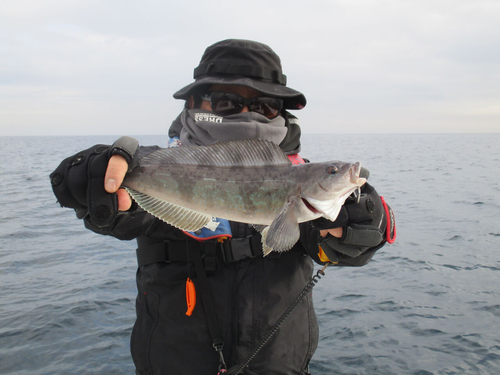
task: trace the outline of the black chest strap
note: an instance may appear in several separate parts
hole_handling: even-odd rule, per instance
[[[214,270],[218,261],[229,262],[233,262],[262,256],[262,251],[261,236],[257,234],[241,239],[226,240],[222,242],[215,240],[209,240],[201,242],[196,241],[203,257],[207,270]],[[138,265],[141,266],[159,262],[187,262],[192,261],[186,251],[186,241],[168,242],[143,236],[137,238],[138,247],[137,252]]]

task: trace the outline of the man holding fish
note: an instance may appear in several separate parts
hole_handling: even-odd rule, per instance
[[[367,263],[378,249],[395,237],[394,217],[391,210],[366,181],[369,172],[356,163],[333,162],[308,164],[300,156],[300,130],[297,119],[286,110],[302,109],[307,104],[303,94],[287,86],[278,55],[268,46],[254,41],[229,39],[208,47],[194,73],[195,81],[174,94],[174,98],[185,100],[185,108],[169,128],[169,148],[139,147],[135,139],[123,136],[111,146],[97,145],[65,160],[50,176],[54,191],[62,206],[74,208],[89,230],[125,240],[138,239],[137,320],[132,333],[131,350],[137,374],[307,374],[309,362],[318,344],[318,328],[309,292],[268,340],[266,335],[309,283],[313,273],[313,262],[343,266],[361,266]]]

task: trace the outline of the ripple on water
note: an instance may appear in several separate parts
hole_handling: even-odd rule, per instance
[[[329,270],[313,292],[320,325],[320,344],[311,364],[311,372],[316,375],[346,374],[401,375],[500,374],[500,342],[496,328],[500,325],[500,291],[496,285],[498,280],[500,239],[497,198],[500,186],[493,178],[488,185],[481,182],[498,166],[499,135],[370,135],[302,136],[302,155],[315,160],[346,158],[361,161],[371,172],[370,181],[395,210],[399,229],[397,243],[383,247],[366,267]],[[0,222],[0,374],[133,374],[134,370],[129,350],[130,331],[135,319],[135,245],[96,235],[86,231],[71,209],[61,209],[52,193],[48,175],[64,158],[97,143],[112,143],[117,137],[25,138],[0,138],[2,216]],[[141,144],[158,144],[157,137],[145,137]]]

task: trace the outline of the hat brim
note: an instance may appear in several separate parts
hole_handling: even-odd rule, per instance
[[[298,91],[282,85],[260,81],[246,77],[236,77],[208,76],[199,79],[176,92],[173,96],[176,99],[181,99],[188,100],[190,96],[199,91],[201,87],[215,84],[238,85],[249,87],[272,97],[276,97],[282,99],[284,104],[284,109],[302,109],[306,104],[306,99],[304,95]]]

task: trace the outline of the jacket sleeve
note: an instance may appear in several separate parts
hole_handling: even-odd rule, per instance
[[[323,260],[325,260],[324,255],[333,263],[338,266],[352,266],[357,267],[366,265],[373,257],[377,251],[385,245],[387,241],[383,240],[380,244],[372,247],[354,245],[340,244],[340,239],[328,235],[325,239],[320,240],[319,245],[323,254]]]
[[[146,236],[155,239],[161,240],[178,241],[182,240],[182,232],[170,225],[156,218],[140,208],[129,212],[120,212],[112,226],[105,227],[101,227],[94,224],[88,215],[83,218],[85,227],[90,230],[99,234],[112,236],[121,240],[131,240],[141,236]]]

